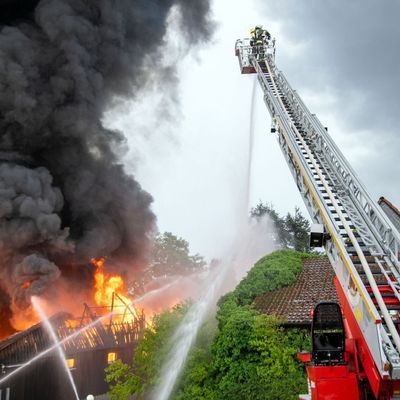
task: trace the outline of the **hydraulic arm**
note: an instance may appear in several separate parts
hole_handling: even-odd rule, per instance
[[[296,91],[292,89],[284,75],[275,65],[275,40],[264,39],[262,45],[252,46],[249,39],[241,39],[236,42],[235,50],[242,73],[255,73],[264,95],[264,100],[272,119],[272,132],[276,133],[279,144],[314,223],[323,225],[325,248],[336,274],[335,282],[345,317],[346,343],[351,352],[347,350],[347,359],[336,363],[338,376],[350,376],[351,385],[357,384],[360,398],[368,398],[363,395],[365,385],[376,399],[395,399],[398,392],[400,397],[400,338],[399,334],[400,314],[400,263],[399,258],[400,234],[376,202],[372,199],[352,168],[317,117],[309,111]],[[308,370],[311,399],[342,399],[345,397],[324,397],[323,392],[317,393],[318,385],[318,368],[311,363]]]

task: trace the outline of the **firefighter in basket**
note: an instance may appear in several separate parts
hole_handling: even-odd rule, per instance
[[[267,41],[271,39],[271,36],[269,32],[265,29],[263,29],[262,25],[257,25],[253,28],[252,28],[250,32],[251,34],[250,44],[253,48],[252,52],[255,54],[258,61],[263,61],[265,57],[264,46],[265,45]]]

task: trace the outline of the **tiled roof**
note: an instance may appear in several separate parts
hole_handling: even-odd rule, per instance
[[[327,257],[320,257],[322,258],[308,259],[304,261],[302,271],[293,285],[269,292],[256,298],[254,302],[254,307],[263,313],[268,314],[274,314],[279,318],[283,320],[286,325],[307,325],[311,324],[311,317],[310,312],[319,301],[338,301],[336,290],[333,282],[334,272]]]

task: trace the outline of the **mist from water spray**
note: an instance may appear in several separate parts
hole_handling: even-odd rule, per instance
[[[166,362],[162,368],[159,382],[152,394],[152,400],[168,400],[175,386],[200,327],[212,306],[216,303],[218,297],[230,289],[224,284],[228,276],[228,271],[235,270],[244,274],[243,264],[247,264],[246,268],[256,261],[253,256],[260,257],[273,247],[265,245],[264,250],[261,254],[250,254],[249,251],[255,250],[252,246],[254,237],[260,239],[259,230],[252,225],[248,215],[250,204],[251,175],[254,138],[255,102],[257,82],[255,78],[251,96],[248,155],[245,188],[242,196],[238,196],[240,200],[238,235],[236,236],[227,253],[229,257],[224,257],[224,261],[218,266],[216,270],[210,271],[205,283],[204,294],[190,308],[172,338],[173,346],[166,358]],[[267,225],[263,224],[264,228],[273,229],[273,223],[266,217]],[[240,279],[243,275],[235,278]]]
[[[61,346],[65,343],[75,338],[87,330],[93,327],[105,319],[110,318],[110,316],[114,314],[114,311],[109,313],[86,325],[72,334],[66,337],[62,340],[50,347],[33,357],[25,363],[20,366],[16,369],[8,374],[4,377],[0,379],[0,384],[1,384],[20,372],[20,371],[33,364],[37,361],[43,357]]]
[[[134,299],[132,302],[133,305],[140,303],[143,303],[152,299],[156,297],[168,289],[172,287],[181,281],[182,277],[179,277],[173,281],[160,287],[156,289],[151,290],[147,292],[141,296]]]
[[[35,295],[31,297],[31,302],[35,310],[38,314],[48,333],[51,337],[54,344],[59,345],[59,339],[56,334],[48,318]],[[67,364],[65,354],[61,346],[57,346],[57,350],[59,354],[61,363],[65,371],[74,393],[76,399],[79,400],[79,396],[77,390],[72,374]]]

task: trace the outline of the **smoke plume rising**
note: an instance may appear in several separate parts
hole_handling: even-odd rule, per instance
[[[79,276],[79,269],[72,274],[71,270],[88,262],[92,257],[109,256],[118,266],[129,260],[130,265],[139,265],[144,262],[150,235],[156,223],[151,209],[152,198],[131,175],[126,174],[119,160],[125,146],[125,136],[120,132],[105,128],[102,122],[103,113],[118,98],[142,94],[154,75],[174,72],[162,65],[162,54],[171,10],[178,20],[178,26],[187,45],[195,45],[208,39],[212,30],[209,0],[172,0],[154,1],[132,0],[44,0],[38,1],[0,0],[0,251],[1,315],[8,315],[10,308],[15,312],[28,307],[30,296],[42,294],[60,276]]]

